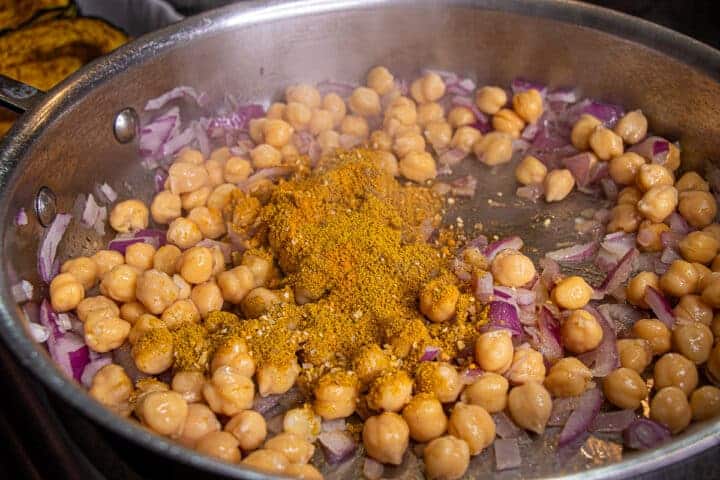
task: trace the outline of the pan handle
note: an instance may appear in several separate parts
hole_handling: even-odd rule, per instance
[[[8,108],[18,113],[23,113],[33,107],[46,93],[33,87],[0,74],[0,106]]]

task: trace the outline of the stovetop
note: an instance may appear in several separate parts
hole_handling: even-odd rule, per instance
[[[203,475],[172,464],[101,432],[66,406],[54,401],[32,377],[16,364],[5,347],[0,342],[0,452],[0,479],[65,480],[184,478],[199,478]],[[714,15],[714,0],[593,0],[589,2],[632,14],[677,30],[720,49],[720,27]],[[675,480],[685,478],[696,480],[720,479],[720,446],[662,470],[644,475],[643,479]],[[170,0],[180,13],[188,15],[229,3],[233,0]]]

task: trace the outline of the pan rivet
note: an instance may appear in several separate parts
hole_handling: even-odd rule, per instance
[[[39,222],[44,227],[48,227],[53,221],[57,213],[56,206],[56,197],[54,193],[50,188],[44,186],[39,189],[35,199],[35,212]]]
[[[129,143],[135,138],[138,126],[138,119],[137,114],[133,108],[125,108],[116,115],[113,128],[115,137],[119,143]]]

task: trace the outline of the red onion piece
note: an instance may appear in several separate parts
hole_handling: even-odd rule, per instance
[[[552,289],[555,283],[560,280],[561,276],[560,265],[554,260],[547,257],[543,257],[538,261],[541,271],[540,280],[548,290]]]
[[[481,369],[477,368],[467,368],[462,370],[460,374],[460,378],[463,385],[470,385],[476,382],[484,373]]]
[[[673,248],[667,247],[663,249],[661,254],[660,261],[665,264],[668,265],[672,264],[675,260],[679,260],[682,258],[678,252]]]
[[[180,124],[180,116],[178,107],[173,107],[164,114],[150,122],[141,128],[139,138],[139,151],[142,157],[145,157],[145,165],[148,169],[157,166],[155,160],[162,156],[165,144],[174,136],[177,135]]]
[[[644,418],[636,420],[624,430],[623,435],[624,445],[629,448],[638,450],[642,450],[654,448],[663,443],[671,439],[671,433],[667,427],[657,422]]]
[[[172,136],[162,145],[161,156],[166,158],[171,156],[178,152],[185,147],[191,144],[196,138],[194,130],[192,126],[189,126],[180,133],[178,135]]]
[[[624,110],[621,106],[597,101],[590,99],[584,99],[571,107],[568,112],[567,120],[573,125],[582,114],[589,114],[594,116],[600,120],[606,127],[613,127],[618,120],[624,115]]]
[[[480,273],[474,272],[472,276],[472,283],[471,285],[474,296],[480,302],[484,304],[490,302],[493,296],[493,275],[489,272],[482,272]]]
[[[585,432],[587,432],[590,426],[599,412],[602,405],[603,399],[601,392],[597,387],[584,392],[580,399],[576,409],[571,413],[564,426],[559,436],[558,445],[563,446],[572,442]]]
[[[540,122],[534,122],[536,123],[529,124],[524,128],[521,134],[521,138],[528,141],[532,141],[535,138],[542,128]]]
[[[472,198],[475,194],[477,186],[477,179],[471,175],[466,175],[468,176],[461,177],[454,180],[450,182],[451,190],[452,194],[459,197],[467,197]]]
[[[516,191],[516,196],[532,202],[537,202],[542,196],[544,192],[543,184],[532,184],[518,187]]]
[[[604,377],[614,370],[619,367],[619,355],[617,350],[615,329],[604,315],[595,308],[590,305],[586,305],[584,309],[594,315],[603,330],[603,338],[600,344],[595,350],[579,355],[577,358],[590,367],[595,377]]]
[[[573,87],[558,87],[550,90],[547,94],[547,101],[552,102],[573,103],[577,102],[579,98],[577,89]]]
[[[124,255],[127,248],[131,245],[137,243],[147,243],[153,245],[156,249],[159,248],[160,244],[156,236],[135,236],[131,237],[123,236],[119,236],[109,242],[107,249],[117,251]]]
[[[622,232],[615,232],[604,236],[601,245],[602,248],[615,256],[616,260],[620,260],[630,250],[635,246],[636,238],[634,234]]]
[[[432,361],[436,359],[440,352],[440,348],[433,346],[430,346],[426,347],[423,354],[420,359],[420,361]]]
[[[254,397],[253,407],[252,408],[259,413],[264,416],[269,412],[273,410],[279,403],[280,397],[282,395],[270,395],[263,397],[258,394]]]
[[[156,193],[164,190],[166,181],[168,177],[168,172],[161,168],[156,168],[153,178],[153,182]]]
[[[331,432],[323,432],[319,434],[318,439],[324,451],[327,464],[336,465],[348,460],[354,453],[357,448],[355,441],[349,433],[342,431],[335,431]]]
[[[578,244],[565,248],[546,253],[547,257],[560,263],[576,263],[585,261],[593,257],[596,253],[599,247],[598,242],[595,241],[582,244]]]
[[[605,412],[599,413],[590,427],[591,431],[605,432],[614,433],[623,431],[637,419],[636,413],[632,410],[621,410],[619,411]]]
[[[609,200],[613,201],[617,199],[619,192],[618,185],[611,178],[607,178],[600,179],[602,189],[605,196]]]
[[[598,311],[615,326],[615,331],[629,330],[636,321],[643,317],[643,313],[639,311],[631,305],[627,304],[602,304],[597,307]]]
[[[661,242],[663,247],[673,249],[677,248],[679,241],[685,237],[685,234],[672,231],[670,232],[661,232]]]
[[[633,248],[627,252],[617,264],[608,274],[602,283],[594,292],[592,298],[598,300],[603,298],[609,293],[614,291],[628,280],[629,277],[633,270],[633,264],[639,255],[639,251]]]
[[[107,207],[100,207],[95,200],[95,199],[91,192],[87,197],[82,215],[81,224],[88,228],[94,228],[99,234],[104,235],[104,226],[107,219]]]
[[[521,238],[517,236],[510,236],[490,243],[482,252],[489,261],[492,261],[499,252],[506,249],[519,250],[523,247],[524,244]]]
[[[671,331],[676,321],[671,305],[668,300],[657,290],[651,286],[647,286],[645,290],[644,300],[650,307],[658,319],[666,325]]]
[[[22,279],[21,281],[11,287],[11,291],[13,298],[15,302],[20,303],[26,302],[32,299],[33,294],[34,290],[33,285],[29,281]]]
[[[514,439],[497,439],[494,443],[494,449],[496,466],[496,470],[499,471],[514,469],[520,467],[522,462],[520,451],[517,440],[513,438]]]
[[[468,156],[468,152],[457,148],[447,150],[438,156],[438,162],[442,165],[449,166],[453,166],[459,163]]]
[[[21,207],[15,216],[15,225],[18,226],[24,226],[28,224],[28,217],[25,209]]]
[[[347,426],[345,419],[341,418],[340,419],[328,420],[323,420],[321,426],[321,431],[326,432],[345,431]]]
[[[693,230],[685,219],[677,212],[673,212],[665,219],[665,223],[669,226],[672,232],[679,234],[685,235],[689,233]]]
[[[628,151],[634,152],[643,157],[648,161],[656,164],[665,165],[669,157],[670,149],[670,142],[662,137],[652,136],[631,147]]]
[[[81,383],[87,388],[91,388],[92,381],[96,373],[105,366],[112,363],[112,358],[110,354],[106,354],[100,356],[89,363],[85,366],[82,372],[80,379]]]
[[[548,307],[543,306],[537,319],[540,344],[534,346],[536,350],[540,351],[545,359],[551,363],[563,357],[563,352],[560,335],[560,324]]]
[[[368,457],[365,457],[363,464],[363,474],[366,479],[371,480],[378,480],[382,477],[384,470],[384,465]]]
[[[517,438],[521,436],[523,432],[504,412],[499,412],[492,415],[493,420],[496,425],[496,434],[502,439],[506,439]]]
[[[576,409],[579,402],[580,397],[561,397],[553,400],[552,409],[547,425],[551,427],[555,427],[564,426],[571,413]]]
[[[483,123],[487,123],[488,119],[486,115],[479,110],[474,101],[470,96],[465,96],[455,95],[451,101],[452,105],[457,106],[463,107],[469,109],[474,115],[477,122]]]
[[[114,202],[118,198],[118,194],[116,192],[111,186],[106,183],[103,183],[98,187],[99,191],[103,194],[109,203]]]
[[[517,307],[507,302],[497,300],[490,302],[488,317],[489,320],[488,327],[492,329],[506,329],[510,331],[514,337],[522,335],[522,326],[519,319]]]
[[[68,331],[64,332],[59,329],[57,322],[57,315],[47,300],[43,300],[40,307],[40,313],[39,317],[40,323],[49,330],[49,336],[47,340],[47,344],[50,355],[61,370],[67,375],[74,379],[79,381],[85,367],[89,362],[89,350],[80,336]]]
[[[53,264],[54,264],[58,246],[69,224],[72,219],[72,215],[68,214],[57,214],[55,218],[45,233],[40,243],[38,250],[38,269],[40,277],[44,282],[49,283],[53,277]]]
[[[543,98],[547,93],[547,87],[543,84],[519,77],[517,77],[511,81],[511,85],[510,86],[513,94],[524,92],[528,90],[533,89],[537,90]]]
[[[28,328],[31,335],[33,339],[36,343],[42,343],[46,342],[49,338],[50,334],[50,329],[40,324],[33,322],[28,322]]]
[[[562,159],[562,165],[570,171],[579,187],[584,187],[590,184],[592,167],[593,167],[596,161],[595,156],[589,152],[584,152],[573,156]]]
[[[345,99],[349,97],[357,86],[357,85],[353,83],[336,81],[327,80],[321,82],[317,84],[317,88],[321,95],[325,96],[325,95],[330,93],[334,93]]]
[[[192,87],[184,86],[179,86],[159,96],[148,101],[147,102],[144,108],[145,111],[157,110],[165,106],[169,102],[173,100],[185,97],[188,97],[195,101],[196,104],[201,107],[205,106],[208,100],[208,95],[204,92],[197,92],[197,90]]]
[[[211,118],[208,123],[207,132],[209,136],[215,138],[220,137],[227,133],[235,131],[247,131],[250,120],[263,117],[265,115],[265,111],[262,105],[254,104],[240,105],[232,112],[226,115],[221,115]]]

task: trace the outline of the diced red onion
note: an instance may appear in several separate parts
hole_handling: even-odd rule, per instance
[[[258,394],[255,395],[252,408],[259,413],[264,416],[278,405],[281,395],[270,395],[263,397]]]
[[[515,94],[527,91],[531,89],[537,90],[543,98],[547,93],[547,87],[541,83],[535,82],[522,78],[518,77],[518,78],[513,79],[510,86],[513,94]]]
[[[23,303],[32,299],[34,289],[32,284],[28,280],[23,279],[16,284],[12,286],[11,291],[14,301],[18,303]]]
[[[453,172],[449,165],[441,165],[437,170],[437,176],[440,177],[451,175]],[[435,191],[442,195],[449,193],[453,189],[449,184],[445,184],[447,189],[447,190],[443,192],[443,188],[438,188],[432,187]],[[438,182],[441,183],[443,182]]]
[[[420,361],[432,361],[436,359],[440,352],[440,348],[433,346],[427,346],[424,351],[423,355],[421,356]]]
[[[600,183],[604,194],[607,199],[613,201],[617,199],[619,193],[618,184],[610,178],[601,178]]]
[[[154,188],[156,193],[164,190],[166,181],[168,177],[168,172],[164,169],[158,167],[155,171],[153,178]]]
[[[547,289],[551,289],[554,285],[561,277],[560,265],[554,260],[547,257],[543,257],[538,261],[541,271],[540,280]]]
[[[510,236],[490,243],[483,251],[484,256],[491,262],[497,254],[503,250],[509,249],[518,251],[522,248],[524,244],[521,238],[517,236]]]
[[[197,90],[191,87],[185,86],[179,86],[159,96],[148,101],[143,109],[147,111],[157,110],[165,106],[169,102],[173,100],[185,97],[188,97],[195,101],[196,104],[201,107],[205,106],[208,100],[208,95],[204,92],[197,92]]]
[[[441,165],[452,166],[457,164],[461,162],[468,154],[468,152],[457,148],[447,150],[438,156],[438,161]]]
[[[263,117],[265,113],[263,106],[258,104],[239,105],[231,114],[217,116],[210,119],[207,128],[209,136],[215,138],[222,136],[228,132],[239,131],[247,131],[250,120]]]
[[[599,413],[590,427],[591,431],[614,433],[621,432],[631,425],[637,418],[635,411],[627,409],[629,410],[624,410]]]
[[[692,229],[686,220],[677,212],[673,212],[665,219],[665,223],[669,226],[672,232],[685,235],[691,232]]]
[[[474,115],[477,122],[483,123],[487,123],[488,119],[486,115],[479,110],[474,101],[470,96],[465,96],[455,95],[451,101],[452,105],[466,108],[470,110]]]
[[[490,302],[493,297],[493,275],[489,272],[482,272],[480,273],[474,273],[472,277],[472,290],[475,297],[478,301],[484,304]]]
[[[677,248],[678,242],[685,237],[685,234],[677,232],[672,231],[668,232],[661,232],[661,241],[662,245],[666,248],[673,249]]]
[[[577,89],[573,87],[558,87],[550,90],[547,94],[547,101],[552,102],[573,103],[577,102],[579,98]]]
[[[57,321],[57,315],[52,309],[51,305],[47,300],[43,300],[40,309],[40,323],[49,330],[49,336],[47,340],[47,344],[50,355],[61,370],[66,374],[72,378],[79,381],[85,367],[89,362],[89,350],[80,336],[70,332],[63,332],[58,328]]]
[[[518,438],[522,434],[522,430],[503,412],[499,412],[492,415],[493,420],[496,425],[496,434],[502,439]]]
[[[333,432],[323,432],[319,434],[318,439],[324,451],[327,464],[336,465],[348,460],[355,452],[357,445],[351,435],[343,431],[335,431]]]
[[[562,165],[570,171],[579,187],[585,187],[591,183],[591,176],[592,168],[596,161],[595,156],[589,152],[584,152],[573,156],[564,158],[562,161]]]
[[[283,431],[284,415],[282,414],[276,414],[275,410],[271,410],[274,416],[264,415],[266,419],[266,425],[267,431],[271,434],[278,434]]]
[[[40,277],[44,282],[48,283],[52,280],[53,274],[53,268],[58,246],[69,224],[72,219],[72,215],[68,214],[57,214],[41,240],[38,250],[38,269]]]
[[[137,243],[147,243],[158,249],[161,245],[157,236],[152,235],[144,236],[134,236],[130,237],[125,235],[119,235],[108,243],[107,249],[117,251],[124,255],[127,248],[131,245]]]
[[[498,439],[493,443],[494,448],[496,467],[497,472],[517,468],[521,466],[522,461],[518,444],[516,439]]]
[[[668,428],[661,424],[652,420],[642,418],[636,420],[626,428],[623,434],[624,445],[629,448],[638,450],[642,450],[654,448],[671,439],[671,433]]]
[[[599,247],[598,242],[594,241],[583,244],[578,244],[565,248],[546,253],[546,256],[560,263],[576,263],[588,260],[594,256]]]
[[[363,474],[366,479],[371,480],[378,480],[382,477],[384,470],[383,464],[376,461],[369,457],[365,457],[363,464]]]
[[[329,420],[323,420],[321,426],[321,431],[324,432],[345,431],[347,426],[344,417],[339,419]]]
[[[31,335],[33,339],[36,343],[43,343],[47,341],[50,335],[50,329],[43,325],[33,322],[28,322],[28,327]]]
[[[560,397],[553,400],[552,409],[547,425],[551,427],[555,427],[564,426],[570,415],[577,407],[579,403],[580,397]]]
[[[631,305],[627,304],[604,304],[598,305],[597,310],[614,325],[616,334],[622,330],[629,330],[636,321],[643,317],[643,314]]]
[[[196,139],[193,127],[189,126],[180,133],[178,135],[172,136],[162,145],[161,154],[162,157],[169,157],[180,151],[180,150],[189,145]]]
[[[516,191],[516,196],[532,202],[537,202],[542,196],[544,192],[543,184],[532,184],[518,187]]]
[[[521,138],[528,141],[532,141],[537,135],[541,129],[541,125],[538,121],[527,125],[523,130],[521,134]]]
[[[88,228],[94,228],[99,234],[104,235],[104,226],[107,219],[107,207],[101,207],[95,200],[95,199],[91,192],[87,197],[83,211],[81,223]]]
[[[594,116],[600,120],[606,127],[613,127],[618,120],[624,115],[624,110],[621,106],[605,103],[590,99],[584,99],[571,107],[567,113],[567,119],[572,125],[579,119],[582,114],[589,114]]]
[[[28,224],[28,217],[25,209],[21,207],[18,211],[15,217],[15,225],[18,226],[24,226]]]
[[[614,370],[619,367],[619,355],[617,349],[615,328],[603,314],[590,305],[586,305],[584,309],[592,314],[596,319],[600,325],[603,331],[603,337],[601,343],[596,349],[578,356],[578,358],[590,368],[595,377],[604,377]]]
[[[522,335],[522,326],[519,320],[517,307],[508,302],[496,300],[491,302],[490,301],[488,316],[489,321],[488,326],[493,329],[508,329],[514,336],[518,336]]]
[[[668,265],[672,264],[675,260],[678,260],[682,258],[678,252],[673,248],[667,247],[663,249],[660,257],[660,261],[665,264]]]
[[[118,198],[118,194],[116,192],[111,186],[106,183],[104,183],[99,186],[99,190],[105,197],[109,203],[113,202]]]
[[[657,290],[653,287],[648,285],[645,290],[644,299],[645,301],[650,307],[658,319],[665,324],[668,328],[672,330],[676,320],[671,306],[668,300]]]
[[[513,152],[525,152],[529,149],[531,144],[526,139],[522,138],[518,138],[512,140],[511,144]]]
[[[598,300],[604,298],[608,293],[612,292],[626,282],[633,270],[633,263],[639,255],[639,251],[633,248],[627,252],[612,270],[611,269],[602,283],[594,292],[592,298]]]
[[[631,147],[628,151],[636,153],[652,163],[663,165],[667,163],[670,151],[670,142],[662,137],[652,136]]]
[[[210,154],[210,141],[205,127],[198,121],[194,121],[190,123],[192,129],[200,151],[202,153],[203,157],[208,158]]]
[[[523,326],[532,325],[537,325],[537,316],[535,310],[535,304],[532,305],[519,306],[519,320]],[[533,293],[537,296],[537,292],[533,289]],[[542,301],[546,301],[544,297]],[[537,284],[541,284],[538,281]]]
[[[105,366],[112,363],[112,358],[110,354],[105,354],[107,355],[102,355],[95,359],[91,361],[84,368],[80,380],[83,385],[87,388],[91,388],[92,381],[96,373]]]
[[[476,382],[484,373],[481,369],[477,368],[466,368],[461,371],[460,376],[461,383],[464,385],[470,385]]]
[[[139,138],[139,151],[142,157],[146,158],[145,164],[147,168],[152,168],[156,166],[155,160],[162,156],[165,144],[179,131],[180,119],[179,108],[173,107],[164,114],[150,122],[141,128]]]
[[[572,442],[585,432],[587,432],[590,426],[599,412],[602,405],[603,399],[601,392],[597,387],[584,392],[580,399],[576,409],[571,413],[564,426],[559,436],[558,445],[563,446]]]
[[[450,184],[453,195],[460,197],[467,197],[472,198],[475,194],[477,186],[477,180],[473,175],[469,175],[453,180]]]
[[[540,343],[534,346],[542,354],[545,359],[551,363],[563,357],[563,352],[560,335],[560,324],[547,306],[542,306],[537,321]]]
[[[604,236],[600,246],[605,250],[609,252],[618,260],[622,259],[631,249],[635,247],[636,241],[636,237],[634,234],[622,232],[615,232]]]

